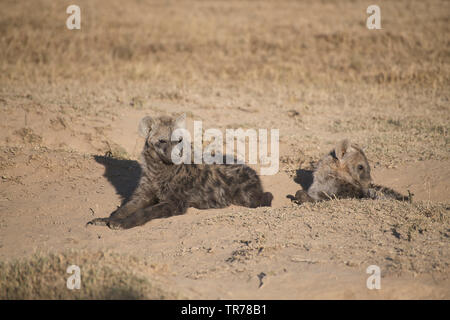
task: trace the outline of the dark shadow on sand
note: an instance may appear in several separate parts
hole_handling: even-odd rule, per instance
[[[107,178],[109,182],[113,185],[116,190],[117,194],[121,195],[122,201],[122,205],[127,202],[137,187],[139,183],[142,171],[140,166],[138,162],[133,160],[125,160],[104,156],[98,156],[94,156],[95,161],[101,164],[105,167],[105,171],[103,176]]]
[[[296,172],[296,177],[294,178],[294,182],[301,185],[302,189],[306,192],[307,192],[313,182],[313,172],[312,170],[308,170],[298,169]],[[295,196],[288,194],[286,197],[292,201],[296,200]]]

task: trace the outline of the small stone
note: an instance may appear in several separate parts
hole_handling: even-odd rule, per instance
[[[287,113],[289,117],[294,117],[300,115],[298,114],[300,113],[295,110],[292,109],[287,112]]]

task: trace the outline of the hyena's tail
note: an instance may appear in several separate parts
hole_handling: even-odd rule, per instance
[[[92,225],[107,226],[108,221],[109,223],[109,218],[97,218],[95,219],[94,219],[90,221],[86,224],[86,226],[88,225]]]
[[[272,193],[268,192],[265,192],[262,196],[261,202],[261,206],[266,206],[270,207],[273,199],[273,197]]]

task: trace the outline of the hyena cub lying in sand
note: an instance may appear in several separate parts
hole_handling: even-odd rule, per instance
[[[239,164],[174,164],[171,157],[173,148],[183,140],[171,141],[172,132],[179,128],[185,128],[185,117],[183,116],[175,120],[165,116],[155,119],[148,117],[142,119],[139,126],[139,133],[147,139],[142,154],[142,175],[138,187],[128,202],[113,213],[107,218],[99,218],[92,220],[87,224],[105,225],[113,229],[126,229],[142,225],[152,219],[184,214],[189,206],[200,209],[217,208],[222,208],[233,204],[252,208],[271,205],[273,197],[270,192],[263,192],[261,181],[254,170],[247,166]]]
[[[321,159],[318,164],[313,174],[313,182],[307,192],[300,189],[292,200],[298,203],[308,202],[312,202],[337,198],[359,198],[382,199],[394,199],[402,201],[410,200],[411,196],[404,196],[391,189],[384,187],[372,184],[372,179],[370,173],[370,167],[367,159],[361,148],[356,144],[352,143],[348,140],[343,140],[336,145],[335,149]]]

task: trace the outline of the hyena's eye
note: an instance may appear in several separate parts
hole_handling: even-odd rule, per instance
[[[361,171],[364,169],[363,164],[362,166],[361,164],[357,166],[357,168],[360,172]]]
[[[166,140],[162,139],[161,138],[158,142],[161,144],[165,144],[168,142]]]

